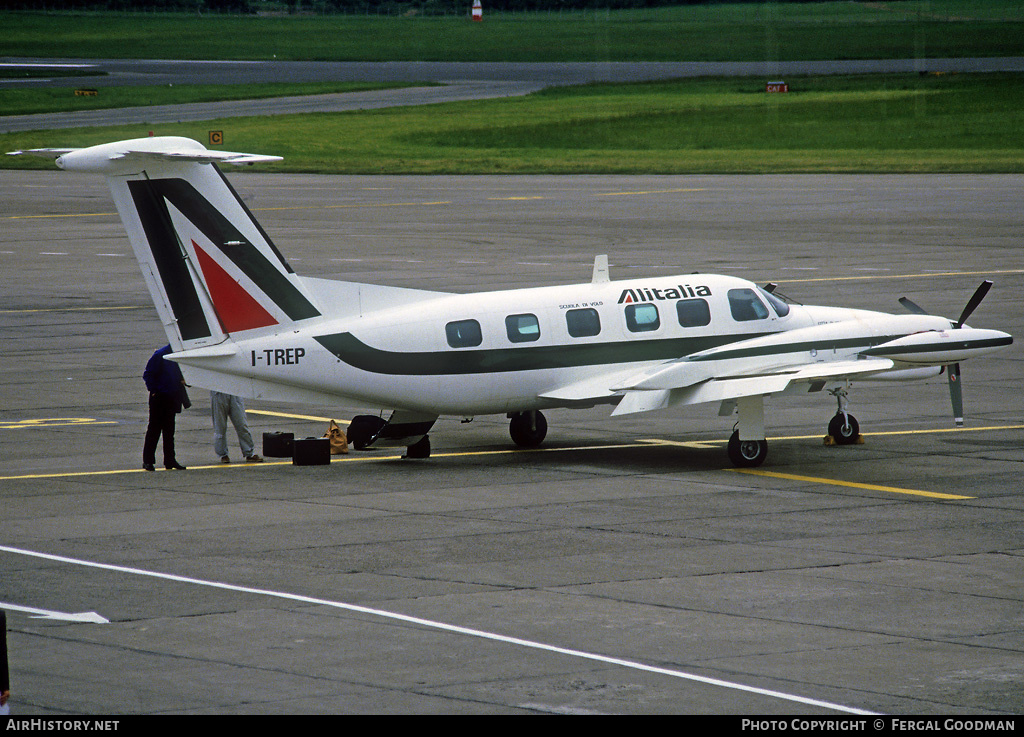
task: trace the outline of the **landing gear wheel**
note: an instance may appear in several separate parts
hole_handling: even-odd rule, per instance
[[[854,416],[847,413],[838,412],[828,424],[828,433],[834,440],[836,444],[841,445],[851,444],[855,443],[860,434],[858,422]]]
[[[414,459],[429,458],[431,450],[429,436],[425,435],[418,441],[414,444],[407,447],[406,453],[402,458]]]
[[[539,411],[513,413],[510,416],[510,424],[509,429],[510,435],[515,444],[521,447],[538,447],[546,437],[547,429],[547,423],[543,414]]]
[[[353,418],[346,432],[346,437],[356,450],[366,450],[387,423],[383,418],[371,415],[360,415]]]
[[[728,455],[733,464],[738,467],[756,467],[762,465],[767,455],[767,440],[748,440],[740,441],[738,430],[733,432],[728,443]]]

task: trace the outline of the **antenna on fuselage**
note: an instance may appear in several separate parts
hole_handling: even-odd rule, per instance
[[[607,254],[595,256],[592,279],[592,283],[601,283],[610,281],[608,258]]]

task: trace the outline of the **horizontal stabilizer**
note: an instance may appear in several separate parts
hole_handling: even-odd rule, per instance
[[[40,148],[36,149],[32,149],[7,152],[8,156],[22,156],[29,155],[54,160],[63,155],[79,150],[75,148]]]
[[[42,148],[11,152],[7,155],[32,155],[55,159],[57,166],[64,170],[104,174],[114,176],[136,173],[154,162],[209,163],[223,163],[237,165],[245,165],[280,161],[283,157],[214,150],[209,150],[196,141],[180,137],[152,137],[122,141],[85,148]]]
[[[168,354],[165,358],[169,360],[181,362],[228,358],[239,355],[239,348],[233,343],[226,343],[217,345],[209,346]]]

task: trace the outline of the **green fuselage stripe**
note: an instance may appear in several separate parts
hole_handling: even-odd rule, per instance
[[[750,335],[730,336],[715,336],[570,345],[518,347],[494,349],[455,349],[433,352],[405,352],[382,350],[368,346],[349,332],[316,337],[317,341],[343,362],[361,370],[379,374],[415,376],[495,373],[551,369],[657,360],[671,360],[695,351],[705,350],[739,339],[754,337]]]
[[[358,369],[378,374],[411,376],[460,375],[569,368],[597,365],[652,361],[669,361],[726,345],[764,336],[770,333],[721,335],[578,344],[574,345],[515,347],[494,349],[460,349],[408,352],[377,349],[364,343],[349,332],[315,337],[317,341],[340,360]],[[950,346],[919,347],[877,351],[865,350],[904,336],[888,335],[741,347],[686,359],[696,362],[776,356],[800,352],[848,350],[863,350],[866,355],[948,350]],[[955,346],[964,349],[999,343],[991,341],[966,341]]]
[[[432,352],[406,352],[382,350],[367,345],[349,332],[316,337],[317,341],[343,362],[359,369],[379,374],[417,376],[495,373],[568,368],[597,365],[652,361],[667,361],[725,345],[760,337],[766,333],[722,335],[594,343],[572,345],[517,347],[494,349],[456,349]],[[792,345],[744,349],[717,354],[713,358],[735,358],[785,353],[811,349],[807,347]],[[814,345],[819,349],[868,345],[863,338],[855,341],[831,341]]]

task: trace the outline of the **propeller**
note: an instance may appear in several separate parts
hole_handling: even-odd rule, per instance
[[[931,313],[929,313],[905,296],[899,299],[900,304],[904,306],[908,311],[914,314],[927,315]]]
[[[947,365],[946,369],[955,424],[961,427],[964,423],[963,401],[961,379],[961,371],[959,363]],[[984,280],[976,290],[966,305],[958,320],[954,325],[954,329],[961,329],[968,318],[981,303],[993,285],[992,280]],[[905,296],[899,299],[900,304],[910,312],[916,314],[931,314]]]
[[[955,327],[957,329],[961,328],[968,318],[979,305],[993,285],[992,280],[984,280],[975,292],[965,307]]]

